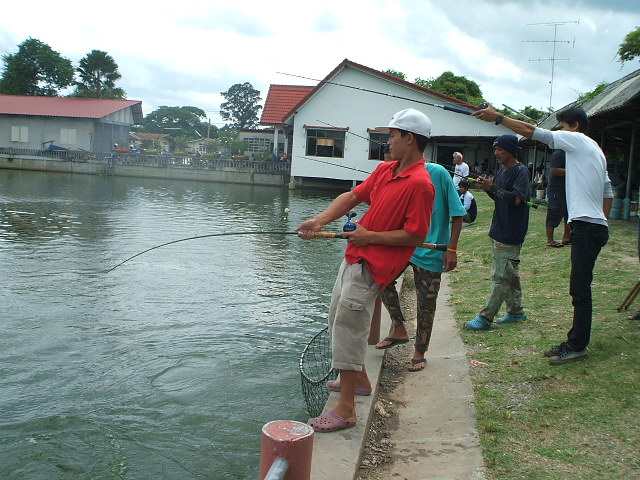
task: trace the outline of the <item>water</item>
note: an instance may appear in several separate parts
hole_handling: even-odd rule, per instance
[[[108,273],[104,272],[136,252],[179,238],[226,231],[292,230],[303,220],[322,210],[336,194],[293,192],[276,188],[27,172],[0,170],[0,467],[1,479],[235,479],[258,478],[261,427],[276,418],[304,421],[308,418],[301,391],[298,363],[303,346],[325,324],[330,292],[345,246],[340,240],[303,241],[292,235],[225,236],[184,242],[151,251]]]

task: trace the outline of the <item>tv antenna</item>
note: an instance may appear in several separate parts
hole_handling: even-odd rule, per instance
[[[552,58],[542,59],[543,58],[535,59],[529,59],[530,62],[550,61],[551,65],[550,96],[549,99],[549,111],[552,107],[553,86],[555,69],[555,63],[559,61],[571,61],[567,58],[556,58],[556,45],[559,43],[564,43],[571,44],[575,48],[575,35],[573,40],[557,40],[557,27],[568,24],[579,24],[579,20],[575,21],[553,22],[532,23],[527,25],[531,26],[536,25],[544,25],[554,27],[554,35],[553,40],[525,40],[522,42],[531,43],[553,43]]]

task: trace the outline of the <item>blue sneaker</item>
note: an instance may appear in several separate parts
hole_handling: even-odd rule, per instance
[[[498,324],[502,324],[513,323],[523,321],[527,319],[527,315],[526,314],[518,315],[514,315],[507,313],[507,315],[503,317],[496,319],[496,323]]]
[[[465,326],[467,329],[475,331],[482,330],[488,330],[492,324],[480,316],[476,316],[473,320],[466,322]]]

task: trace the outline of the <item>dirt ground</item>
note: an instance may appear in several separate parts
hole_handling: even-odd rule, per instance
[[[380,388],[360,467],[356,476],[356,480],[379,480],[384,473],[388,473],[390,467],[395,460],[390,443],[388,439],[391,433],[397,430],[399,425],[397,411],[403,404],[405,400],[399,397],[396,386],[403,381],[404,376],[413,374],[407,371],[408,362],[413,352],[413,342],[386,350],[383,366],[380,378]],[[402,292],[401,303],[407,322],[407,329],[410,333],[415,331],[415,317],[416,301],[414,288],[404,288]],[[381,336],[385,335],[381,331]]]

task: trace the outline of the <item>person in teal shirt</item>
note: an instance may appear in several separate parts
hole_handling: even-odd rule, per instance
[[[459,196],[449,172],[443,166],[433,163],[427,163],[426,167],[436,191],[429,233],[425,239],[426,243],[445,244],[449,246],[447,252],[421,248],[417,248],[409,262],[413,270],[416,287],[417,305],[417,329],[413,356],[408,370],[413,372],[422,370],[426,365],[425,355],[430,342],[442,272],[453,270],[457,264],[457,244],[466,210],[460,201]],[[394,282],[378,294],[390,314],[392,325],[389,335],[375,346],[378,350],[409,342],[404,318],[400,306],[399,296]]]

